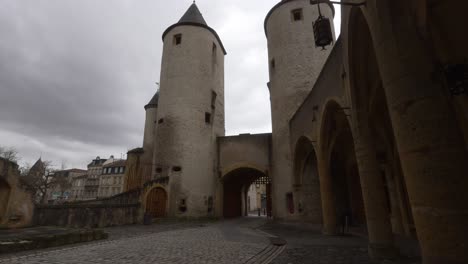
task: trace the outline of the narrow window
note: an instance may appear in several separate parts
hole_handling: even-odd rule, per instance
[[[272,70],[274,70],[276,65],[275,64],[275,59],[272,59],[270,63],[270,66]]]
[[[158,124],[160,124],[164,122],[164,118],[162,118],[158,120]]]
[[[205,120],[206,124],[210,124],[211,122],[211,113],[206,112],[205,115]]]
[[[212,91],[211,98],[211,108],[214,109],[215,109],[217,94],[215,91]]]
[[[303,17],[302,9],[296,9],[291,11],[292,13],[292,17],[293,21],[300,21],[304,18]]]
[[[173,41],[175,45],[180,45],[182,41],[182,34],[176,34],[175,36],[174,34],[174,39]]]
[[[179,166],[174,166],[173,169],[174,172],[179,172],[183,169]]]
[[[215,43],[213,43],[212,50],[212,54],[214,59],[216,59],[217,53],[217,47]]]

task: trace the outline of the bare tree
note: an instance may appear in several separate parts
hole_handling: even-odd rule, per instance
[[[0,157],[12,162],[16,163],[19,161],[19,157],[18,152],[15,148],[11,147],[6,147],[0,146]]]
[[[28,170],[25,170],[25,174],[22,178],[22,182],[28,190],[32,193],[36,203],[42,204],[46,203],[47,199],[48,192],[54,188],[61,185],[65,186],[68,181],[63,175],[59,173],[55,173],[55,171],[52,167],[50,161],[41,161],[42,165],[37,163],[32,167]]]

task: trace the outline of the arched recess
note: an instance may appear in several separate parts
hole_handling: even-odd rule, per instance
[[[324,179],[330,182],[331,189],[333,202],[331,203],[335,208],[324,208],[324,211],[331,211],[334,215],[338,226],[344,226],[346,223],[357,228],[365,226],[365,220],[362,193],[355,154],[353,135],[347,116],[343,108],[336,101],[331,101],[326,104],[321,130],[321,147],[325,157],[324,162],[326,162],[328,167],[328,175],[329,179]],[[363,228],[361,232],[366,232]]]
[[[8,207],[9,200],[11,191],[11,189],[8,183],[1,179],[0,180],[0,223],[6,221],[6,215]]]
[[[247,196],[248,188],[258,179],[264,177],[269,177],[265,173],[257,169],[246,167],[241,167],[233,170],[224,175],[222,180],[223,186],[223,216],[226,218],[232,218],[246,216],[247,214]],[[267,184],[266,190],[267,198],[267,211],[271,213],[271,198],[270,191],[271,185]]]
[[[146,203],[145,209],[145,213],[149,215],[154,218],[158,218],[165,217],[167,213],[167,192],[161,187],[157,187],[153,188],[147,193],[145,201]]]
[[[322,224],[322,207],[321,200],[317,158],[314,147],[309,139],[305,137],[301,137],[296,144],[294,160],[294,178],[295,176],[294,186],[297,193],[298,201],[298,210],[302,217],[307,221],[316,224]]]
[[[403,233],[403,228],[406,235],[411,236],[415,235],[414,223],[409,202],[405,181],[401,172],[399,158],[394,137],[392,124],[387,104],[386,95],[382,85],[382,81],[370,31],[366,19],[359,8],[353,8],[351,13],[350,28],[350,78],[351,90],[350,92],[355,122],[370,130],[376,151],[377,158],[381,169],[381,176],[386,188],[387,204],[392,226],[392,231],[399,234]]]

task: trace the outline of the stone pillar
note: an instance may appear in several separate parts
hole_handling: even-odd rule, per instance
[[[362,120],[355,136],[355,149],[363,196],[365,209],[369,239],[369,253],[371,257],[375,259],[392,258],[395,256],[395,248],[393,242],[393,237],[389,214],[388,204],[383,179],[380,173],[379,166],[376,156],[375,144],[370,130],[368,122]]]
[[[383,24],[381,28],[386,29],[384,36],[375,45],[388,105],[407,187],[424,264],[455,264],[468,263],[468,176],[468,154],[463,137],[445,86],[438,78],[437,60],[427,47],[427,40],[421,38],[414,25],[399,17],[390,25]],[[402,2],[402,8],[407,7]]]
[[[333,191],[333,187],[331,179],[329,164],[328,159],[324,157],[325,156],[322,152],[322,155],[318,154],[317,157],[318,169],[320,184],[320,189],[322,206],[323,224],[323,233],[327,235],[334,235],[338,233],[335,200]]]
[[[240,189],[241,195],[241,216],[246,216],[247,212],[247,195],[246,186],[242,186]]]
[[[404,177],[401,171],[401,165],[398,157],[394,157],[393,164],[393,172],[396,188],[397,195],[399,204],[400,212],[402,219],[403,226],[406,236],[411,237],[415,236],[414,232],[413,218],[411,214],[408,202],[406,188],[403,186],[406,186],[404,182]]]
[[[390,197],[391,209],[391,222],[393,233],[400,234],[404,234],[403,226],[402,222],[402,218],[400,209],[399,202],[396,190],[395,181],[395,176],[392,172],[392,167],[389,163],[384,165],[385,177],[386,179],[388,192]]]

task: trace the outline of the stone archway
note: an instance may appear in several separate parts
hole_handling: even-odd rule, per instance
[[[232,170],[223,177],[223,217],[228,218],[242,217],[247,215],[247,192],[249,187],[257,180],[261,178],[269,179],[268,175],[256,169],[246,167],[243,167]],[[268,180],[266,183],[266,203],[268,215],[271,215],[271,184]]]
[[[340,227],[342,232],[345,225],[358,228],[365,228],[365,213],[363,203],[363,199],[359,173],[356,169],[357,165],[353,135],[347,115],[338,103],[331,101],[326,106],[321,135],[322,149],[326,156],[325,160],[327,168],[334,208],[328,208],[333,216],[338,227]],[[355,229],[364,233],[366,232],[362,229]]]
[[[167,198],[167,194],[165,190],[163,188],[159,187],[154,187],[156,188],[151,189],[147,195],[146,198],[146,214],[147,214],[154,218],[159,218],[164,217],[166,216]]]
[[[11,189],[7,182],[3,181],[5,180],[0,179],[0,223],[2,223],[6,221],[6,214],[7,212],[10,195]]]
[[[365,233],[365,221],[362,221],[364,212],[362,205],[362,194],[359,175],[352,167],[356,167],[356,163],[353,135],[348,117],[348,109],[343,107],[336,101],[331,99],[324,104],[321,120],[319,140],[318,165],[320,176],[320,184],[322,204],[324,232],[331,235],[343,232],[343,228],[346,223],[350,227],[356,226],[356,231],[362,230]]]
[[[316,224],[322,224],[322,208],[320,190],[320,184],[318,170],[318,163],[314,148],[310,140],[305,137],[301,137],[296,144],[294,159],[294,188],[297,194],[297,203],[298,213],[308,222]]]

